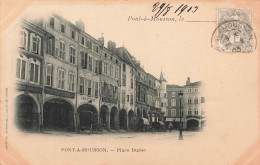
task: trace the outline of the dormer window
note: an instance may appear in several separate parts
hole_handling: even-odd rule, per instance
[[[24,29],[20,31],[20,41],[19,45],[20,43],[19,47],[23,48],[23,49],[27,50],[28,35],[28,32]]]
[[[72,28],[71,33],[71,38],[74,39],[75,39],[75,32]]]
[[[50,26],[53,27],[54,27],[54,18],[52,16],[50,19]]]
[[[61,24],[61,32],[64,33],[65,33],[65,25],[63,24]]]

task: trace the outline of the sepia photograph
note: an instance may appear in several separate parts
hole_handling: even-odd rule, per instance
[[[232,165],[256,165],[260,163],[259,112],[259,46],[257,41],[259,34],[259,1],[253,0],[249,3],[232,1],[209,2],[205,1],[158,1],[122,1],[81,1],[77,2],[71,1],[26,1],[18,3],[3,1],[1,8],[1,47],[0,62],[1,86],[0,90],[1,118],[0,122],[1,138],[1,147],[0,164],[40,165],[45,164],[57,165],[74,164],[108,165],[125,164],[151,165],[155,164],[170,165],[174,164],[181,165],[193,164]]]

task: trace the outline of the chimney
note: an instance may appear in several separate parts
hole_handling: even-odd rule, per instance
[[[108,49],[112,52],[114,52],[116,47],[116,43],[111,41],[108,41]]]
[[[83,21],[79,20],[77,21],[76,22],[76,26],[80,29],[85,32],[85,25]]]
[[[188,77],[186,81],[186,85],[188,85],[192,82],[190,82],[190,77]]]
[[[98,39],[99,43],[101,43],[104,47],[104,37],[103,36],[99,38]]]

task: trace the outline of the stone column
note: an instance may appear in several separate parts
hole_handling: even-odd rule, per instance
[[[110,130],[111,129],[110,126],[110,114],[109,110],[108,110],[106,118],[107,122],[106,121],[107,127],[107,129]]]
[[[128,117],[128,113],[126,111],[126,130],[130,129],[129,128],[129,122]]]

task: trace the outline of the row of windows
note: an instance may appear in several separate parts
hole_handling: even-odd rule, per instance
[[[131,101],[130,102],[130,105],[133,105],[133,94],[129,95],[127,95],[127,102]],[[125,104],[126,98],[126,93],[124,89],[122,92],[122,104]],[[131,97],[131,98],[130,99],[130,97]]]
[[[31,58],[29,59],[25,58],[27,57],[23,55],[21,55],[17,58],[16,65],[16,78],[21,80],[24,81],[30,81],[32,83],[39,84],[40,80],[40,62],[37,60]]]
[[[193,103],[198,104],[199,102],[199,101],[198,97],[194,97],[194,99],[193,101],[191,97],[189,97],[187,101],[189,103],[187,104],[192,104]],[[201,103],[205,103],[205,98],[203,97],[201,97],[200,101]]]
[[[64,23],[60,23],[60,25],[59,29],[60,27],[59,31],[63,33],[67,32],[66,31],[66,25]],[[55,21],[54,17],[51,17],[50,20],[49,24],[51,28],[54,28],[55,26]],[[71,27],[70,32],[70,38],[75,39],[76,37],[75,29],[74,31]]]
[[[115,67],[112,65],[106,62],[104,62],[104,65],[103,72],[105,75],[109,75],[109,76],[114,78],[119,79],[119,71],[118,67],[115,66]]]
[[[102,89],[101,91],[102,95],[113,99],[117,99],[118,97],[118,87],[116,86],[111,85],[113,84],[108,84],[107,82],[103,82],[102,85]]]
[[[205,111],[202,110],[201,109],[200,114],[199,113],[198,109],[193,110],[195,111],[188,110],[188,111],[187,115],[199,115],[205,115]]]
[[[57,88],[63,90],[67,89],[65,87],[66,72],[64,68],[58,67],[57,70]],[[54,81],[54,74],[53,76],[54,68],[52,64],[47,64],[46,67],[46,85],[49,86],[53,86],[54,84],[53,79]],[[69,71],[68,74],[68,85],[67,90],[73,92],[75,91],[75,73],[71,71]]]
[[[188,88],[187,91],[189,93],[195,92],[195,93],[199,92],[199,89],[197,88]]]
[[[98,82],[93,81],[93,80],[83,78],[85,77],[80,77],[79,80],[79,93],[82,95],[87,95],[91,97],[91,96],[98,97]]]
[[[19,41],[19,47],[25,50],[28,50],[36,54],[40,54],[41,50],[41,40],[40,36],[39,36],[34,33],[30,33],[30,41],[29,38],[28,31],[24,29],[23,28],[20,32],[19,37],[20,38]],[[30,45],[29,47],[27,46]]]

